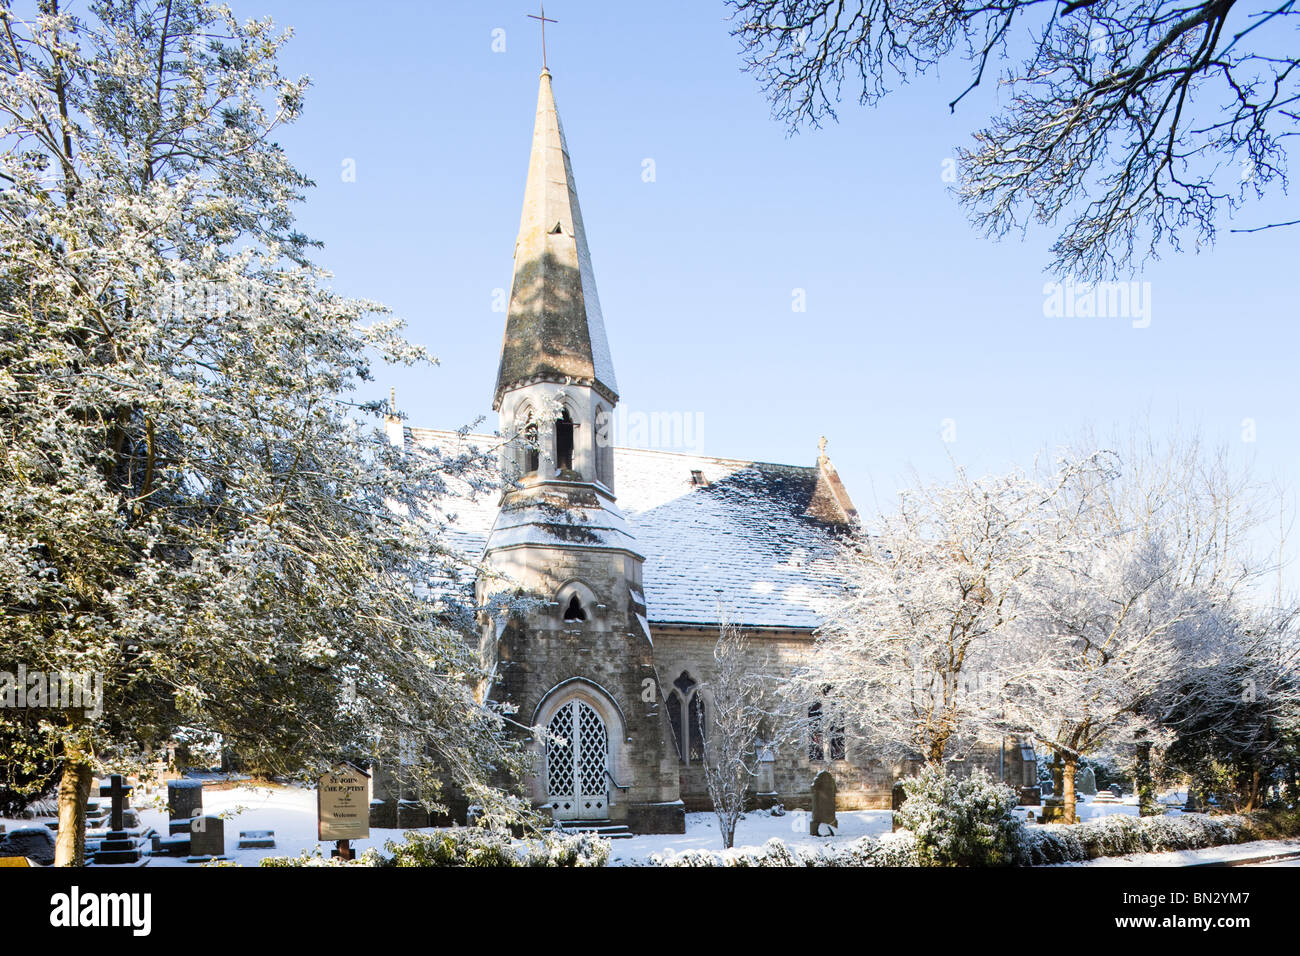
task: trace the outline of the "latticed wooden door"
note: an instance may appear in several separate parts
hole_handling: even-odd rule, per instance
[[[608,796],[606,778],[608,755],[608,735],[603,721],[593,708],[578,699],[561,706],[548,724],[547,762],[546,771],[550,805],[555,817],[561,819],[603,819],[608,817]]]

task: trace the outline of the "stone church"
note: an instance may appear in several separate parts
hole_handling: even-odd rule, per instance
[[[461,544],[482,555],[493,573],[477,583],[480,601],[499,589],[519,589],[543,599],[527,617],[485,623],[481,650],[492,673],[489,697],[513,704],[517,721],[550,730],[550,743],[538,743],[528,790],[534,803],[561,820],[625,826],[635,832],[683,832],[685,811],[711,809],[701,766],[713,713],[707,690],[721,613],[743,628],[759,667],[788,672],[809,653],[821,615],[842,587],[836,568],[837,541],[857,519],[853,502],[822,448],[812,465],[786,465],[612,446],[609,425],[620,397],[569,154],[548,71],[543,69],[494,401],[500,435],[524,438],[504,444],[501,465],[514,479],[499,500],[465,499],[457,517]],[[812,778],[823,769],[836,776],[841,808],[889,807],[894,780],[913,768],[879,762],[848,734],[813,713],[802,745],[767,757],[754,786],[756,801],[807,807]],[[1033,752],[1010,744],[983,761],[1013,786],[1035,783]],[[501,438],[403,426],[390,419],[394,440],[445,447],[463,442],[491,448]]]

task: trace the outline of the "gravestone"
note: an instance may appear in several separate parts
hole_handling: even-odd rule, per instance
[[[191,819],[190,836],[190,859],[216,857],[223,857],[225,853],[224,826],[224,819],[218,816],[201,816]]]
[[[823,770],[814,778],[811,797],[812,807],[810,822],[810,835],[819,836],[821,827],[824,823],[828,828],[839,827],[836,815],[836,798],[837,788],[833,775],[828,771]],[[832,828],[830,835],[835,835]]]
[[[1033,806],[1041,804],[1043,798],[1041,789],[1037,786],[1024,786],[1019,789],[1018,798],[1018,804],[1022,806]]]
[[[1090,796],[1095,796],[1097,792],[1097,788],[1094,771],[1091,767],[1084,766],[1078,773],[1076,779],[1076,790],[1080,793]]]
[[[275,834],[273,830],[255,830],[253,831],[240,831],[237,849],[262,848],[275,848]]]
[[[1108,788],[1112,795],[1118,799],[1123,797],[1123,789],[1121,785],[1117,783],[1112,783]]]
[[[431,826],[431,819],[429,811],[417,800],[402,799],[397,802],[397,808],[396,826],[401,829],[410,829],[425,828]],[[367,825],[369,819],[367,814]]]
[[[6,834],[0,841],[0,857],[24,857],[42,865],[52,865],[55,857],[55,836],[51,830],[42,826],[18,828]]]
[[[120,831],[125,830],[124,817],[132,787],[124,783],[124,778],[118,774],[112,774],[108,784],[101,785],[99,789],[100,796],[107,796],[111,798],[110,829],[114,831]]]
[[[1042,804],[1042,810],[1039,817],[1041,823],[1050,823],[1064,821],[1066,814],[1066,806],[1064,798],[1064,764],[1058,755],[1053,761],[1050,766],[1052,781],[1051,796],[1044,798]]]
[[[169,818],[174,821],[185,821],[187,828],[189,819],[202,815],[203,799],[202,780],[169,780],[167,784]]]
[[[143,853],[136,835],[127,831],[126,823],[127,803],[133,788],[125,783],[122,775],[114,774],[109,777],[109,783],[100,787],[99,795],[111,797],[110,829],[95,851],[93,862],[98,865],[136,864],[142,859]]]

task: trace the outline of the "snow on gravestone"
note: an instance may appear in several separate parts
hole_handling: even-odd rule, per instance
[[[350,763],[340,763],[318,779],[318,839],[322,841],[347,841],[367,838],[369,834],[369,774]]]
[[[823,770],[814,778],[811,797],[812,809],[810,824],[810,835],[816,836],[820,835],[820,826],[825,823],[828,827],[839,827],[836,812],[836,801],[837,787],[833,775],[828,771]],[[831,836],[835,835],[832,829]]]
[[[1097,788],[1095,780],[1095,774],[1092,768],[1085,766],[1078,773],[1076,777],[1076,789],[1079,793],[1090,796],[1095,796],[1097,792]]]

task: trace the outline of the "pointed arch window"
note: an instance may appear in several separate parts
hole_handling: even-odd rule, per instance
[[[574,465],[575,425],[568,409],[565,408],[556,423],[556,457],[559,470],[573,470]]]
[[[702,695],[697,691],[692,695],[688,704],[689,717],[688,726],[688,751],[690,763],[702,763],[705,757],[706,723],[705,707]]]
[[[539,433],[537,423],[534,421],[530,410],[523,432],[523,436],[526,444],[523,453],[523,471],[525,475],[532,475],[538,472],[540,465],[540,451],[538,443]]]
[[[667,696],[666,707],[673,741],[680,761],[685,762],[685,753],[683,735],[683,700],[681,694],[675,689]]]
[[[683,764],[692,765],[702,763],[704,759],[707,728],[707,717],[705,703],[696,681],[685,670],[674,682],[674,689],[667,695],[666,704],[671,730],[680,760]]]
[[[808,758],[810,762],[826,762],[846,759],[846,744],[845,727],[831,715],[829,720],[825,719],[822,702],[815,702],[808,708]]]

